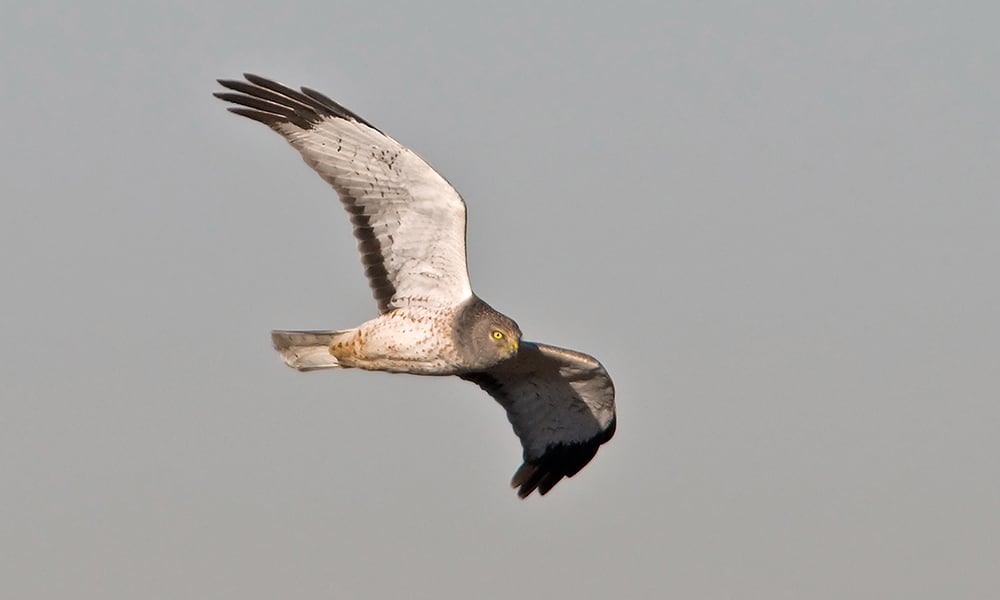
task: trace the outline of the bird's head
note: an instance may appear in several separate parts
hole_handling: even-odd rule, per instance
[[[489,333],[490,338],[495,345],[498,353],[506,358],[511,358],[516,356],[521,338],[521,332],[517,324],[512,320],[500,314],[504,322],[494,323]]]
[[[456,320],[455,335],[459,351],[466,366],[472,370],[486,369],[516,356],[521,338],[520,328],[512,319],[496,311],[476,297],[471,302],[465,305],[459,313]]]

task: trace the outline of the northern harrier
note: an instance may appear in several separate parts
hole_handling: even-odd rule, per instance
[[[229,91],[214,94],[219,98],[237,105],[227,110],[268,125],[298,150],[307,164],[335,189],[350,216],[363,265],[381,315],[355,328],[336,331],[273,331],[272,343],[288,365],[302,371],[349,368],[427,375],[455,375],[479,385],[503,406],[523,447],[523,463],[510,482],[523,499],[536,489],[543,495],[564,477],[574,476],[615,433],[614,385],[603,366],[593,357],[574,351],[522,340],[519,325],[482,301],[472,291],[466,266],[466,207],[458,192],[422,159],[354,113],[325,96],[306,87],[299,91],[249,73],[245,81],[218,80]]]

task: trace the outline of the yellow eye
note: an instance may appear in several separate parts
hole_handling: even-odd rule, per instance
[[[492,337],[497,340],[500,340],[504,338],[504,334],[501,331],[495,330],[492,333]]]

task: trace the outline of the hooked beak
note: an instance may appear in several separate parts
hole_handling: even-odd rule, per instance
[[[516,338],[512,338],[510,343],[509,346],[511,350],[511,354],[513,355],[517,353],[518,351],[519,346],[519,342]]]

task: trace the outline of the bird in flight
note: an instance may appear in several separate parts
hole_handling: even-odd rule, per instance
[[[227,90],[214,95],[234,105],[227,110],[267,125],[287,140],[318,175],[334,188],[350,217],[363,265],[380,315],[351,329],[314,331],[272,331],[272,343],[287,365],[301,371],[350,368],[422,375],[454,375],[477,384],[501,404],[522,444],[523,461],[510,482],[522,499],[537,489],[542,496],[565,477],[572,477],[594,457],[600,445],[612,438],[616,425],[613,383],[604,367],[594,358],[580,352],[522,340],[518,325],[476,296],[471,289],[466,260],[466,205],[456,190],[424,160],[356,114],[317,91],[303,87],[299,91],[257,75],[245,74],[245,80],[217,80]]]

